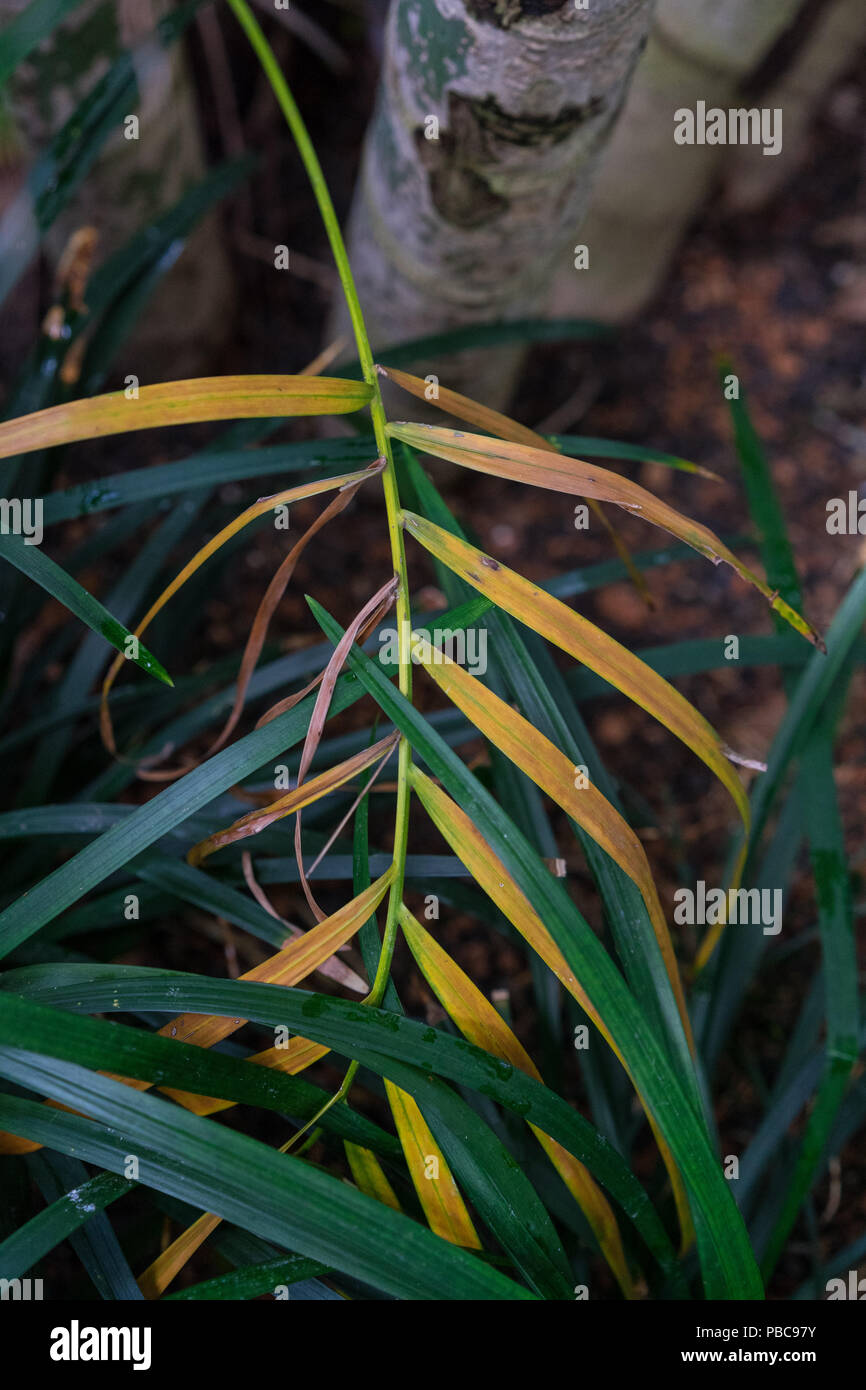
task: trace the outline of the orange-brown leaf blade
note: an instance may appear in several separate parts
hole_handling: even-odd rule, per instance
[[[457,392],[438,384],[432,398],[432,403],[445,412],[500,438],[535,447],[562,453],[561,445],[499,412]],[[431,403],[431,390],[429,382],[403,371],[378,364],[377,371],[417,398]],[[704,467],[683,459],[672,459],[668,456],[664,461],[669,466],[719,482],[719,475]],[[644,461],[653,462],[651,455]]]
[[[280,505],[307,498],[326,491],[352,487],[381,471],[382,463],[377,461],[366,469],[326,479],[322,479],[300,484],[268,497],[260,499],[237,516],[200,549],[158,596],[134,630],[135,636],[140,637],[160,611],[198,569],[231,538],[249,524]],[[100,726],[103,741],[111,753],[116,751],[107,700],[110,690],[125,660],[121,653],[111,664],[104,680],[101,693]]]
[[[296,985],[325,961],[351,937],[378,907],[393,878],[393,865],[382,876],[356,897],[300,937],[292,940],[285,948],[240,977],[244,982],[258,982],[291,986]],[[243,1027],[246,1020],[184,1013],[158,1030],[160,1034],[208,1048]]]
[[[491,1003],[430,934],[404,906],[400,913],[400,921],[407,941],[420,970],[456,1026],[470,1042],[499,1057],[538,1080],[541,1076],[525,1049]],[[549,1158],[585,1214],[625,1297],[632,1298],[635,1292],[614,1210],[587,1168],[561,1145],[534,1125],[530,1125]]]
[[[209,1213],[203,1213],[199,1218],[176,1238],[143,1272],[137,1281],[140,1290],[144,1298],[149,1300],[158,1298],[174,1280],[195,1252],[221,1222],[222,1218]]]
[[[292,789],[272,803],[248,813],[225,829],[216,832],[197,844],[188,852],[187,861],[195,867],[219,849],[260,832],[275,822],[292,814],[338,789],[374,763],[396,745],[398,735],[392,734]]]
[[[399,1201],[376,1155],[366,1148],[345,1139],[344,1147],[348,1163],[356,1185],[360,1191],[397,1211],[402,1210]]]
[[[558,452],[557,446],[551,443],[538,433],[505,415],[448,388],[437,385],[434,402],[440,409],[505,440],[552,452]],[[598,502],[591,498],[590,507],[610,537],[637,590],[651,608],[653,601],[645,577],[637,568],[626,545]],[[420,399],[428,400],[429,387],[426,382],[405,372],[380,366],[378,371]]]
[[[505,866],[465,812],[415,764],[411,771],[412,786],[434,824],[479,885],[578,1002],[602,1035],[629,1075],[629,1068],[594,1003],[572,970],[544,924]],[[647,1117],[670,1179],[679,1217],[684,1249],[693,1237],[689,1204],[683,1181],[669,1147],[651,1113],[646,1109]]]
[[[600,845],[634,882],[643,897],[671,983],[686,1035],[691,1044],[691,1029],[679,972],[667,924],[645,852],[636,834],[608,800],[543,733],[470,673],[432,646],[429,639],[417,634],[412,653],[436,683],[480,732],[507,755],[529,778],[563,808]]]
[[[360,927],[379,906],[394,876],[392,865],[381,877],[339,910],[299,937],[292,939],[286,947],[240,977],[243,981],[295,985],[330,958]],[[245,1025],[244,1019],[192,1014],[183,1014],[158,1029],[158,1034],[206,1048],[213,1046]],[[330,1049],[301,1038],[293,1038],[286,1049],[274,1047],[252,1057],[248,1062],[294,1073],[310,1065]],[[160,1088],[185,1107],[199,1114],[209,1114],[228,1107],[233,1103],[168,1088]],[[35,1145],[0,1133],[0,1153],[31,1152]],[[115,1076],[131,1089],[148,1091],[154,1083],[144,1079]],[[29,1143],[27,1150],[17,1147],[20,1142]]]
[[[676,689],[630,651],[559,600],[462,540],[414,513],[403,512],[405,527],[421,544],[468,583],[500,607],[597,673],[651,714],[693,750],[725,786],[737,806],[744,826],[749,827],[749,804],[741,783],[725,755],[725,748],[712,726]]]
[[[553,449],[552,445],[541,435],[504,414],[438,383],[432,401],[439,409],[500,438],[542,449]],[[422,379],[401,370],[379,365],[377,371],[417,398],[429,402],[431,398],[429,384]]]
[[[450,1170],[414,1098],[386,1078],[385,1088],[409,1172],[428,1223],[433,1232],[449,1242],[469,1248],[480,1249],[481,1243]]]
[[[362,408],[372,398],[372,388],[361,382],[312,376],[255,375],[202,378],[139,386],[137,396],[128,396],[124,390],[58,405],[0,424],[0,458],[72,442],[163,426],[236,419],[347,413]]]
[[[507,442],[433,426],[400,422],[388,426],[389,434],[417,448],[476,471],[561,492],[611,502],[673,534],[716,564],[724,561],[768,600],[771,607],[798,632],[823,651],[824,641],[812,626],[752,571],[708,528],[687,518],[638,484],[600,466],[518,442]]]

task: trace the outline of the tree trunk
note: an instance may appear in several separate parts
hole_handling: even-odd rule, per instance
[[[539,314],[558,264],[573,264],[574,233],[584,214],[596,165],[618,114],[649,25],[653,0],[590,0],[585,10],[571,0],[392,0],[376,111],[368,134],[350,222],[350,253],[373,342],[378,347],[463,325]],[[496,405],[504,401],[516,356],[464,354],[447,379]]]
[[[85,0],[17,70],[9,82],[8,106],[30,158],[38,154],[124,49],[138,48],[142,59],[137,64],[139,103],[129,114],[138,116],[139,139],[126,139],[122,126],[108,141],[79,189],[48,232],[42,244],[53,271],[72,233],[85,224],[98,229],[97,261],[103,261],[147,223],[169,207],[206,172],[193,89],[180,44],[168,51],[146,44],[159,18],[170,8],[170,0]],[[181,376],[199,372],[225,336],[232,296],[230,273],[213,216],[200,224],[153,297],[134,336],[135,369]],[[0,28],[26,7],[30,0],[0,0]]]
[[[583,315],[619,323],[636,313],[656,289],[691,219],[709,192],[728,148],[722,145],[675,143],[675,111],[705,102],[707,107],[736,108],[742,80],[754,70],[795,17],[803,0],[660,0],[652,32],[595,187],[590,210],[580,236],[589,248],[589,269],[579,276],[559,274],[550,312]],[[777,159],[759,154],[759,162],[769,168]],[[763,97],[757,105],[770,105]]]
[[[822,11],[809,38],[780,76],[765,89],[761,96],[762,104],[784,109],[784,150],[772,161],[761,158],[760,151],[749,145],[733,150],[725,173],[725,196],[728,207],[736,211],[753,210],[767,203],[797,170],[805,156],[810,125],[830,87],[861,56],[866,39],[866,3],[862,0],[833,0]]]

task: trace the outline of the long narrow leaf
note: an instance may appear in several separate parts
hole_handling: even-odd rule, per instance
[[[335,378],[296,376],[261,375],[202,378],[140,386],[137,396],[128,396],[125,390],[56,406],[0,424],[0,458],[72,442],[164,426],[231,419],[265,418],[346,413],[360,409],[369,402],[372,392],[368,386]]]
[[[79,1187],[59,1198],[18,1229],[15,1233],[0,1244],[0,1277],[9,1279],[16,1278],[23,1274],[89,1219],[132,1189],[133,1183],[119,1175],[100,1173]]]
[[[413,513],[404,513],[404,523],[409,533],[476,590],[608,680],[614,686],[655,717],[697,754],[728,790],[746,827],[749,823],[749,805],[741,783],[731,767],[721,740],[711,726],[683,696],[620,644],[564,604],[543,592],[535,585],[472,546]]]
[[[508,443],[433,426],[400,423],[389,425],[389,434],[417,448],[477,471],[558,491],[613,503],[668,531],[717,564],[725,562],[766,598],[773,610],[778,613],[798,632],[824,651],[824,640],[808,622],[745,565],[707,528],[686,518],[651,493],[619,475],[590,464],[518,443]]]
[[[404,1017],[355,1003],[280,987],[211,980],[172,972],[135,967],[66,965],[27,967],[7,973],[0,987],[0,997],[7,991],[63,1010],[94,1012],[115,1008],[166,1012],[168,995],[191,1012],[243,1015],[272,1027],[282,1023],[294,1032],[308,1031],[320,1044],[357,1058],[382,1075],[389,1075],[388,1058],[394,1058],[486,1094],[544,1130],[580,1159],[617,1200],[672,1278],[677,1274],[671,1245],[646,1196],[620,1155],[562,1098],[520,1070],[494,1059],[469,1043]],[[77,1046],[77,1040],[56,1027],[51,1045],[55,1052]],[[111,1061],[130,1073],[137,1066],[126,1047],[122,1057],[112,1052]],[[144,1037],[148,1046],[169,1047],[169,1041],[135,1031],[135,1051]],[[338,1105],[321,1118],[324,1125],[345,1108]],[[360,1136],[357,1141],[382,1152],[381,1144]],[[214,1055],[192,1050],[195,1065]],[[120,1046],[129,1030],[116,1030],[114,1046]],[[181,1045],[182,1065],[186,1065],[187,1048]],[[104,1030],[108,1025],[93,1021],[91,1026]],[[106,1043],[101,1041],[101,1058],[106,1057]]]
[[[399,917],[404,934],[419,968],[444,1007],[464,1036],[487,1051],[508,1061],[539,1081],[541,1077],[532,1061],[509,1027],[481,992],[407,909],[403,908]],[[585,1214],[626,1299],[634,1296],[634,1284],[627,1263],[616,1218],[609,1204],[584,1166],[536,1126],[530,1126]]]
[[[414,1099],[386,1079],[386,1092],[411,1178],[431,1230],[446,1241],[468,1248],[481,1249],[481,1243],[447,1163]]]
[[[727,1289],[727,1296],[763,1296],[753,1256],[727,1186],[709,1146],[703,1122],[671,1070],[644,1017],[594,933],[519,830],[442,740],[385,676],[380,667],[355,648],[349,662],[384,711],[398,725],[486,839],[530,902],[565,958],[571,972],[594,1003],[627,1062],[642,1100],[649,1108],[688,1188],[708,1289]],[[340,628],[321,607],[309,601],[331,641],[339,640]]]
[[[5,1046],[0,1053],[1,1074],[48,1092],[61,1103],[88,1113],[90,1121],[8,1096],[0,1097],[0,1121],[64,1151],[71,1151],[112,1171],[122,1171],[130,1151],[139,1156],[142,1182],[208,1210],[291,1250],[342,1270],[397,1296],[424,1299],[531,1299],[532,1294],[467,1253],[440,1240],[414,1222],[325,1173],[205,1119],[186,1114],[157,1097],[131,1094],[125,1087],[69,1063],[59,1064]]]
[[[28,545],[22,536],[8,535],[0,536],[0,556],[54,597],[93,631],[101,636],[121,654],[119,661],[127,660],[170,687],[173,683],[162,665],[132,633],[60,566],[36,546]]]
[[[644,899],[679,1007],[681,1019],[688,1038],[691,1032],[682,984],[667,925],[646,855],[636,835],[603,794],[587,779],[556,746],[508,704],[423,638],[414,645],[415,656],[431,677],[482,733],[578,822],[635,883]]]

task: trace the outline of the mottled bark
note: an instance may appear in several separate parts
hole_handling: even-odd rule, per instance
[[[139,118],[139,139],[126,139],[122,125],[107,141],[84,182],[44,238],[44,248],[50,265],[55,268],[72,233],[84,224],[94,226],[99,233],[97,261],[104,260],[148,222],[168,208],[206,172],[193,88],[180,44],[166,51],[152,39],[155,23],[170,7],[169,0],[85,0],[15,73],[9,85],[8,104],[29,156],[37,156],[124,49],[135,49],[139,101],[128,113]],[[180,375],[200,370],[224,337],[233,294],[228,266],[213,217],[199,227],[153,297],[135,334],[135,366]],[[0,28],[25,7],[29,0],[0,0]]]
[[[377,107],[367,138],[350,224],[350,252],[374,345],[380,346],[464,324],[534,315],[545,302],[552,275],[566,253],[571,261],[570,239],[585,210],[596,166],[620,109],[649,24],[653,0],[590,0],[587,9],[577,9],[574,0],[394,0],[389,17]],[[479,375],[485,359],[456,362],[448,378],[493,402],[503,400],[512,363],[497,355]]]
[[[589,268],[578,275],[561,272],[556,283],[550,312],[588,315],[612,322],[623,321],[641,308],[659,283],[689,223],[710,190],[731,146],[675,143],[675,111],[705,102],[708,107],[772,106],[767,97],[740,99],[740,87],[796,16],[802,0],[659,0],[652,32],[598,178],[581,238],[589,246]],[[778,156],[764,156],[759,150],[757,158],[769,173]]]

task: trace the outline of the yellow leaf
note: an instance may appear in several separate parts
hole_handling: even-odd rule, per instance
[[[410,1175],[431,1230],[445,1240],[464,1247],[480,1249],[481,1244],[449,1168],[414,1098],[385,1078],[385,1087]]]
[[[177,1276],[188,1261],[205,1240],[220,1223],[223,1218],[209,1213],[204,1213],[189,1227],[148,1266],[136,1282],[144,1298],[149,1300],[159,1297]]]
[[[346,1140],[344,1146],[348,1162],[356,1185],[363,1193],[396,1210],[402,1210],[399,1201],[388,1180],[376,1155],[370,1150]]]
[[[628,1066],[592,1000],[574,974],[551,935],[505,866],[465,812],[417,766],[413,764],[410,775],[413,787],[431,819],[478,884],[578,1002],[607,1042],[634,1084]],[[683,1249],[694,1238],[686,1191],[674,1158],[652,1114],[643,1106],[670,1179],[680,1221]],[[639,1088],[634,1088],[643,1105],[643,1098]]]
[[[668,972],[689,1046],[694,1050],[689,1019],[679,972],[666,921],[646,854],[636,834],[612,805],[547,737],[480,681],[431,645],[429,638],[414,633],[413,655],[469,721],[570,815],[600,845],[634,882],[643,897]],[[580,777],[580,786],[575,786],[577,773]]]
[[[672,685],[630,651],[559,600],[474,547],[414,513],[403,512],[406,529],[433,554],[468,583],[500,607],[597,673],[651,714],[695,752],[725,786],[734,801],[747,831],[749,824],[749,804],[741,783],[728,761],[724,746],[712,726]]]
[[[553,449],[552,445],[541,435],[504,414],[439,384],[432,403],[444,412],[463,420],[502,439],[544,449]],[[377,365],[378,372],[417,398],[430,403],[429,384],[424,380],[406,372],[386,366]]]
[[[128,396],[124,390],[58,405],[0,424],[0,459],[66,443],[163,426],[234,419],[283,417],[345,413],[360,409],[371,400],[372,390],[367,384],[334,378],[274,375],[219,376],[139,386],[137,396]]]
[[[482,430],[506,440],[556,452],[562,452],[559,446],[535,431],[520,424],[511,418],[461,394],[440,385],[433,403],[446,413],[478,426]],[[378,372],[416,397],[429,403],[429,382],[408,373],[389,367],[378,365]],[[685,460],[677,460],[680,470],[705,477],[716,482],[721,481],[718,475],[703,467]]]
[[[541,1076],[525,1049],[491,1003],[404,905],[400,912],[400,921],[407,941],[420,970],[454,1023],[468,1040],[489,1053],[507,1061],[540,1082]],[[626,1258],[615,1213],[588,1169],[566,1149],[533,1124],[529,1125],[589,1221],[604,1255],[625,1297],[634,1298],[635,1289]]]
[[[368,888],[337,911],[298,938],[294,938],[285,948],[240,977],[244,982],[259,982],[289,986],[297,984],[327,959],[352,936],[377,908],[389,886],[393,875],[393,865]],[[193,1014],[183,1014],[158,1030],[159,1034],[205,1047],[209,1047],[229,1036],[245,1024],[246,1020]]]
[[[772,609],[817,647],[825,651],[823,639],[809,623],[732,553],[711,530],[687,518],[633,481],[596,465],[522,443],[503,442],[478,435],[415,423],[389,424],[389,435],[424,451],[476,471],[561,492],[611,502],[673,534],[716,564],[724,561],[768,600]]]
[[[508,417],[461,394],[439,385],[434,403],[442,410],[492,433],[502,439],[557,453],[559,448],[539,434]],[[599,504],[590,498],[590,508],[607,531],[636,588],[650,607],[654,606],[646,580],[635,564],[627,547]],[[403,371],[379,366],[378,371],[420,399],[427,400],[428,383]]]

